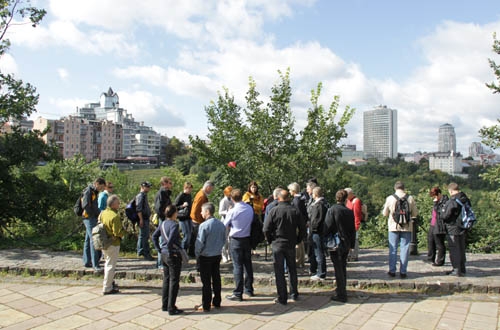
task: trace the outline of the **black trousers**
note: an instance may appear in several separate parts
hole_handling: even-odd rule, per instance
[[[428,234],[428,260],[433,262],[438,265],[443,265],[445,261],[446,250],[445,243],[445,234],[433,234],[433,227],[430,227]]]
[[[221,255],[216,256],[207,257],[203,256],[199,256],[200,275],[202,283],[202,304],[204,310],[210,310],[212,302],[215,307],[219,307],[221,304],[221,282],[220,269]]]
[[[296,264],[296,254],[295,247],[289,248],[277,246],[273,244],[272,250],[273,248],[274,269],[276,280],[276,284],[279,302],[283,304],[287,304],[288,297],[287,290],[287,286],[285,276],[285,263],[288,270],[289,277],[290,283],[290,294],[293,299],[296,299],[298,296],[298,284]]]
[[[176,300],[178,293],[179,289],[180,275],[181,270],[182,260],[180,256],[168,256],[163,254],[161,255],[163,266],[163,270],[164,276],[163,276],[162,299],[162,310],[171,312],[177,310],[176,304]]]
[[[189,244],[188,251],[188,255],[193,258],[195,257],[195,244],[197,237],[199,228],[199,224],[193,221],[192,223],[193,227],[192,228],[191,238]]]
[[[466,272],[465,263],[466,259],[465,252],[465,234],[457,235],[452,235],[448,234],[447,236],[449,251],[450,249],[450,258],[452,265],[453,269],[455,269],[458,273],[465,274]]]
[[[336,293],[338,298],[347,300],[347,292],[346,288],[347,280],[347,274],[346,270],[348,253],[350,251],[344,251],[344,249],[338,249],[340,250],[330,252],[330,256],[334,267],[336,283]]]

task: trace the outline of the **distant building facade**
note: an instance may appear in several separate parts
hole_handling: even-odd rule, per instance
[[[364,155],[366,159],[375,158],[381,161],[387,158],[397,158],[397,148],[398,144],[397,135],[397,110],[391,109],[386,106],[379,106],[374,108],[374,110],[365,111],[363,114],[363,125]]]
[[[63,158],[71,158],[80,153],[88,161],[99,160],[106,161],[124,158],[138,158],[140,162],[148,163],[157,160],[160,155],[160,142],[161,136],[150,127],[138,122],[124,109],[119,107],[119,97],[110,87],[108,92],[101,94],[100,103],[90,103],[81,108],[77,108],[76,114],[57,120],[50,120],[41,117],[35,120],[34,129],[43,130],[50,125],[51,131],[44,137],[45,143],[54,143],[58,146]]]
[[[452,152],[456,153],[456,137],[454,128],[451,124],[445,123],[439,127],[438,146],[438,152],[442,152],[444,153],[449,152],[447,153]]]
[[[460,153],[449,152],[444,152],[442,153],[438,152],[429,154],[429,170],[439,170],[447,173],[451,175],[456,175],[462,173],[463,167],[462,160],[464,159]]]

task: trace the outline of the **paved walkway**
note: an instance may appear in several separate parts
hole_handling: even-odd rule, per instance
[[[452,277],[444,275],[445,271],[451,269],[448,259],[444,267],[433,267],[425,261],[424,255],[410,257],[407,279],[391,278],[387,277],[387,250],[361,250],[359,261],[348,263],[348,286],[357,289],[372,288],[388,288],[398,290],[440,291],[448,293],[453,292],[500,293],[500,255],[492,254],[473,254],[467,255],[467,276],[463,278]],[[0,271],[17,274],[22,273],[26,274],[39,275],[51,274],[75,277],[94,274],[92,269],[84,268],[81,261],[81,255],[73,252],[57,252],[38,250],[29,250],[13,249],[11,250],[2,250],[0,254]],[[146,281],[162,278],[162,272],[155,267],[156,263],[145,261],[141,258],[119,258],[117,278]],[[253,257],[256,284],[264,285],[274,285],[273,269],[271,261],[264,258],[265,254],[264,250],[258,250],[260,255]],[[189,265],[183,267],[182,278],[183,283],[201,283],[195,269],[195,264],[192,259]],[[299,270],[299,286],[318,286],[318,283],[310,281],[307,268]],[[232,264],[222,264],[221,271],[224,283],[228,284],[232,282]],[[333,285],[333,267],[328,260],[328,278],[321,285]]]
[[[102,296],[102,277],[93,275],[92,271],[82,267],[80,255],[76,253],[13,249],[0,252],[0,329],[184,329],[215,330],[234,329],[378,329],[500,329],[500,277],[500,255],[468,255],[468,277],[459,278],[442,275],[444,269],[433,267],[424,262],[425,256],[412,256],[409,268],[409,279],[387,278],[387,250],[362,250],[360,260],[349,264],[349,302],[345,304],[334,303],[329,300],[333,286],[331,266],[329,270],[330,278],[321,285],[310,282],[306,270],[302,270],[299,287],[300,299],[285,306],[274,305],[275,289],[271,262],[265,260],[263,250],[254,260],[256,272],[256,296],[238,303],[223,299],[222,308],[209,313],[195,312],[193,306],[201,301],[200,284],[192,262],[184,270],[177,306],[187,312],[180,316],[170,316],[161,310],[161,272],[154,267],[154,263],[135,258],[120,258],[118,262],[121,292],[116,295]],[[222,268],[224,288],[223,296],[231,293],[232,284],[231,265],[226,263]]]
[[[349,302],[345,304],[333,303],[324,292],[311,292],[300,295],[298,302],[290,302],[287,306],[273,305],[274,288],[268,287],[259,288],[256,297],[246,299],[242,302],[234,302],[223,299],[222,308],[209,313],[195,312],[193,308],[200,300],[200,289],[182,286],[177,302],[178,307],[185,310],[184,315],[172,316],[160,310],[161,302],[160,289],[154,286],[142,287],[138,286],[122,287],[121,294],[102,296],[99,283],[75,284],[66,279],[40,280],[36,283],[29,283],[31,278],[16,277],[12,280],[6,275],[0,277],[0,328],[9,329],[180,329],[220,330],[231,329],[269,329],[273,330],[286,329],[381,329],[477,329],[484,330],[500,328],[498,295],[464,294],[437,296],[378,293],[349,292]],[[227,295],[231,291],[226,288],[222,293]]]

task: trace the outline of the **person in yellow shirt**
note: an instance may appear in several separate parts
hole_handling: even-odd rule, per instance
[[[121,240],[124,236],[126,232],[122,225],[122,221],[118,212],[120,204],[120,198],[116,195],[110,195],[107,200],[107,208],[100,214],[100,220],[103,224],[109,237],[111,237],[112,241],[110,246],[102,250],[105,260],[105,266],[103,286],[103,295],[114,294],[120,292],[114,281],[114,277],[116,269],[116,265],[119,253]]]
[[[243,196],[243,202],[249,204],[253,207],[255,215],[257,215],[260,221],[261,219],[263,206],[264,202],[264,198],[262,196],[259,192],[259,187],[256,181],[251,181],[249,185],[248,186],[248,190]]]

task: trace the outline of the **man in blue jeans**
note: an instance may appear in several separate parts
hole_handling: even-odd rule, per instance
[[[323,230],[325,218],[328,210],[327,204],[323,196],[322,188],[317,186],[313,188],[311,196],[312,201],[313,201],[309,208],[311,239],[310,249],[312,249],[312,253],[310,253],[310,270],[314,275],[311,276],[311,280],[323,280],[326,278],[327,268],[323,240]]]
[[[83,191],[81,200],[82,206],[84,210],[82,215],[84,224],[86,229],[86,232],[83,250],[83,262],[85,267],[93,267],[96,272],[100,272],[101,270],[99,263],[101,256],[101,252],[94,249],[92,238],[92,230],[97,224],[97,219],[100,213],[100,210],[98,206],[98,193],[104,190],[106,183],[103,178],[98,178]]]
[[[411,232],[410,221],[414,221],[418,214],[418,212],[414,198],[406,193],[403,182],[397,181],[394,186],[395,194],[388,196],[387,198],[382,212],[384,216],[388,216],[389,246],[389,268],[388,275],[391,277],[395,277],[396,273],[397,255],[398,246],[400,246],[400,277],[404,279],[407,277],[407,269],[409,254],[409,246],[411,239]],[[396,206],[400,200],[406,201],[408,208],[408,215],[406,215],[404,223],[397,223],[395,220],[394,215],[396,211]],[[401,212],[405,213],[404,210],[399,209]]]
[[[141,191],[136,197],[136,209],[139,219],[139,235],[137,245],[137,256],[143,256],[146,260],[150,261],[154,260],[150,252],[149,242],[150,228],[150,223],[151,209],[148,200],[147,195],[152,185],[150,182],[146,181],[141,183]]]
[[[228,212],[224,221],[224,225],[230,229],[229,233],[230,241],[230,251],[233,262],[233,274],[236,287],[231,295],[225,297],[229,300],[236,301],[243,301],[243,289],[250,298],[254,295],[253,284],[253,269],[251,257],[251,248],[250,244],[251,228],[252,222],[254,218],[254,211],[252,207],[242,201],[242,194],[240,189],[234,189],[231,193],[232,200],[235,202],[234,207]],[[244,280],[243,267],[247,277]]]

